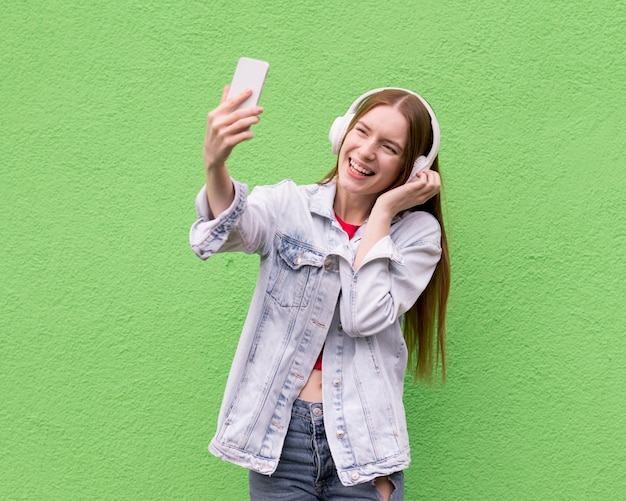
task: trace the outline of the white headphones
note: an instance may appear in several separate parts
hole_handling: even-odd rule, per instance
[[[333,153],[338,154],[343,139],[348,127],[362,102],[368,97],[383,90],[401,90],[416,96],[422,103],[428,111],[430,118],[433,138],[432,142],[432,146],[427,156],[419,156],[416,160],[410,176],[411,177],[418,173],[431,167],[438,153],[440,142],[440,130],[438,122],[434,113],[430,106],[421,96],[410,90],[396,87],[386,87],[372,90],[364,94],[357,98],[347,111],[345,115],[338,117],[334,120],[329,133],[329,139],[331,143]]]

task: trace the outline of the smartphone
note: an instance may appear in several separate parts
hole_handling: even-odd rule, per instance
[[[269,68],[269,63],[265,61],[244,57],[239,59],[229,90],[228,98],[238,94],[244,90],[249,88],[253,91],[251,96],[238,106],[238,108],[245,108],[257,105],[259,101],[261,93]]]

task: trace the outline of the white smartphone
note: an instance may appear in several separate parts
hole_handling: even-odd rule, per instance
[[[269,68],[269,63],[265,61],[244,57],[239,59],[229,90],[228,98],[238,94],[247,88],[252,89],[252,95],[237,107],[244,108],[257,105],[259,101],[261,93]]]

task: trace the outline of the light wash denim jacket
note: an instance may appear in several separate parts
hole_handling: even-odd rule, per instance
[[[430,280],[440,256],[440,227],[435,217],[425,212],[408,212],[393,220],[390,235],[379,241],[368,253],[357,273],[351,267],[364,227],[350,241],[334,217],[335,184],[299,186],[288,180],[273,186],[257,187],[248,197],[247,186],[233,180],[236,196],[230,208],[215,219],[210,212],[204,187],[196,198],[198,220],[191,226],[190,241],[194,252],[203,260],[218,252],[241,251],[260,255],[259,277],[230,372],[218,420],[218,429],[208,448],[214,455],[269,476],[276,469],[289,423],[292,404],[303,387],[322,348],[324,421],[329,444],[342,484],[354,485],[407,468],[410,461],[408,437],[402,400],[407,351],[401,331],[401,316],[411,307]]]

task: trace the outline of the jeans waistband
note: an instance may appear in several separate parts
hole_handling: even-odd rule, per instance
[[[292,411],[292,416],[297,416],[305,418],[315,423],[323,422],[323,403],[310,402],[299,399],[296,399],[293,404]]]

